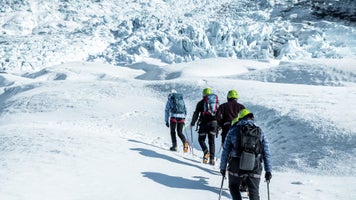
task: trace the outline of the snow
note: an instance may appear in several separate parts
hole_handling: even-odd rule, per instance
[[[213,0],[207,1],[185,0],[156,0],[122,1],[102,0],[82,2],[72,1],[25,0],[21,1],[5,1],[0,8],[0,200],[49,200],[186,199],[217,199],[222,179],[219,170],[219,152],[215,167],[201,163],[202,153],[197,140],[197,133],[187,128],[203,88],[211,87],[223,104],[229,90],[234,89],[239,92],[239,101],[254,113],[257,123],[264,131],[269,139],[273,162],[273,177],[270,184],[271,199],[289,200],[320,199],[326,200],[355,199],[356,169],[356,114],[356,34],[354,22],[354,2],[350,0],[345,4],[330,0],[311,9],[309,1],[285,1],[275,0],[247,1]],[[168,151],[171,144],[169,132],[164,123],[164,108],[168,93],[173,89],[184,94],[188,109],[187,124],[184,133],[192,144],[193,150],[184,155],[180,142],[178,152]],[[261,180],[260,191],[261,199],[267,199],[267,183]],[[222,199],[231,199],[225,179]],[[216,152],[220,151],[220,135],[216,140]]]
[[[26,0],[22,1],[5,1],[4,6],[0,8],[0,71],[25,70],[38,70],[49,66],[78,61],[96,61],[109,63],[115,65],[124,65],[138,63],[141,57],[148,57],[157,59],[167,64],[187,62],[203,59],[221,57],[251,59],[269,59],[292,60],[311,58],[351,58],[355,56],[356,33],[353,18],[356,4],[350,0],[344,3],[339,1],[323,5],[335,5],[335,9],[326,8],[318,10],[307,1],[245,0],[238,1],[224,0],[212,0],[208,1],[186,0],[175,1],[167,0],[124,0],[120,1],[104,0],[82,2],[54,0],[49,2],[45,0]],[[328,20],[317,18],[316,13],[332,15],[339,10],[341,19]],[[351,17],[341,16],[343,12]]]
[[[212,166],[201,163],[202,152],[197,142],[197,132],[191,134],[187,127],[184,132],[193,143],[193,152],[183,153],[179,143],[179,152],[169,152],[170,142],[169,130],[164,125],[164,107],[167,95],[172,88],[184,93],[189,113],[187,120],[189,122],[197,101],[201,98],[201,92],[204,87],[210,86],[223,103],[228,89],[236,89],[239,93],[239,101],[255,113],[257,122],[265,131],[271,143],[274,171],[270,185],[271,199],[354,199],[356,195],[354,190],[355,178],[355,112],[354,102],[356,98],[354,79],[342,80],[341,75],[354,72],[353,60],[340,61],[338,67],[340,73],[332,73],[330,60],[314,60],[312,66],[323,66],[309,68],[315,79],[321,78],[316,70],[324,71],[339,81],[340,85],[314,84],[307,79],[304,84],[296,84],[292,82],[270,81],[263,76],[267,75],[274,77],[280,76],[275,70],[287,64],[291,67],[299,66],[303,61],[290,62],[237,60],[223,58],[196,61],[189,63],[166,65],[150,59],[142,59],[142,63],[132,67],[121,67],[98,63],[76,62],[50,67],[31,73],[0,73],[2,92],[0,96],[1,105],[0,128],[1,141],[0,196],[2,200],[81,199],[193,199],[201,198],[217,200],[221,181],[218,165]],[[261,181],[260,191],[262,199],[267,199],[266,183]],[[225,181],[222,199],[229,199],[230,195]],[[220,136],[216,140],[216,152],[220,151]],[[237,70],[228,77],[234,65]],[[220,66],[218,72],[211,66]],[[144,72],[148,65],[152,69]],[[174,73],[175,77],[164,75]],[[236,76],[244,76],[243,80]]]

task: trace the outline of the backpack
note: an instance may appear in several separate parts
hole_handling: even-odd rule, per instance
[[[238,125],[239,127],[239,131],[238,136],[236,142],[236,149],[237,155],[241,156],[240,157],[239,162],[239,169],[245,171],[252,171],[261,165],[262,144],[261,135],[261,130],[258,126],[250,124],[245,124],[247,125]]]
[[[204,115],[208,115],[215,116],[219,105],[218,96],[214,94],[209,94],[204,97],[204,109],[203,113]]]
[[[186,113],[186,109],[185,104],[183,99],[183,95],[179,93],[172,93],[170,96],[170,102],[172,107],[171,108],[171,112],[177,114],[182,114]]]

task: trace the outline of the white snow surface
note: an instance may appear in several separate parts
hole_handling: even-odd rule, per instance
[[[217,165],[212,166],[201,163],[202,153],[197,141],[197,133],[185,129],[185,133],[192,145],[193,151],[183,154],[181,142],[177,153],[168,150],[171,144],[169,132],[164,123],[164,106],[169,92],[172,88],[184,94],[188,110],[188,124],[204,87],[211,87],[224,103],[229,89],[236,89],[239,93],[239,102],[254,112],[257,124],[261,126],[269,140],[273,161],[273,177],[270,184],[271,199],[281,200],[338,199],[355,199],[356,169],[355,149],[356,139],[355,112],[356,108],[355,59],[316,59],[299,61],[257,60],[239,60],[228,58],[205,59],[188,63],[167,65],[157,60],[141,58],[141,62],[128,67],[121,67],[98,63],[74,62],[46,68],[32,72],[0,73],[0,200],[94,200],[144,199],[148,200],[183,199],[187,200],[206,199],[218,199],[221,177],[219,173],[219,154],[217,154]],[[262,179],[260,187],[261,199],[267,199],[267,185]],[[231,199],[225,179],[222,199]],[[216,139],[216,151],[219,152],[221,136]]]

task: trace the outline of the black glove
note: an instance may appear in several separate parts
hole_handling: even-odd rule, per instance
[[[218,138],[218,136],[220,133],[221,127],[218,126],[217,129],[216,134],[216,138]]]
[[[220,172],[221,173],[224,178],[226,174],[226,170],[221,169]]]
[[[169,127],[169,122],[166,122],[166,126]]]
[[[266,181],[270,181],[272,177],[272,176],[271,172],[267,172],[266,171],[265,176]]]

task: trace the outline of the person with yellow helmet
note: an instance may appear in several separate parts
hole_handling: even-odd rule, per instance
[[[208,163],[208,159],[210,165],[215,165],[215,136],[217,133],[217,128],[218,126],[216,118],[216,113],[218,109],[219,105],[218,96],[213,93],[211,88],[205,88],[202,93],[203,99],[198,102],[195,110],[193,114],[192,119],[190,126],[191,130],[198,120],[199,119],[198,126],[199,124],[199,128],[198,132],[199,134],[198,138],[199,144],[204,154],[203,157],[203,163]],[[208,138],[209,149],[205,142],[206,138]]]
[[[262,170],[262,161],[265,172],[265,178],[268,184],[272,177],[271,170],[272,172],[271,156],[269,148],[269,144],[266,136],[260,128],[255,125],[253,113],[245,108],[238,113],[238,120],[230,129],[226,137],[221,156],[220,171],[224,178],[228,167],[229,189],[233,200],[241,200],[240,185],[244,180],[248,188],[249,196],[249,200],[259,200],[259,187]],[[248,143],[244,142],[248,140]]]
[[[227,134],[231,126],[231,123],[233,119],[237,117],[239,112],[243,109],[245,108],[245,106],[237,102],[238,98],[238,94],[236,90],[229,90],[227,96],[227,102],[220,105],[217,111],[217,119],[218,125],[222,128],[221,137],[221,144],[223,145]]]

